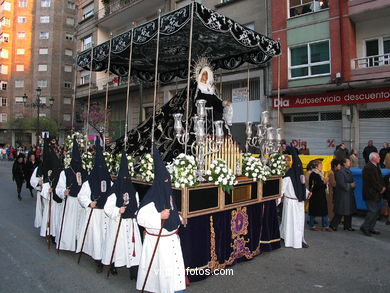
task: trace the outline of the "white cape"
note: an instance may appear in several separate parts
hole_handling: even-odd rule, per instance
[[[41,196],[41,191],[42,187],[39,184],[39,180],[42,179],[36,176],[36,175],[38,167],[36,167],[30,179],[30,185],[37,191],[36,196],[36,205],[35,214],[34,227],[36,228],[40,228],[42,223],[43,210],[44,210],[43,200]]]
[[[41,197],[42,197],[43,208],[43,212],[40,232],[40,236],[45,237],[46,235],[46,231],[49,233],[47,234],[55,237],[58,229],[58,225],[62,203],[57,203],[55,200],[54,202],[52,193],[49,193],[50,185],[49,183],[44,183],[42,187]],[[51,214],[50,221],[50,230],[49,227],[49,223],[48,219],[49,217],[49,213]]]
[[[185,290],[185,270],[179,236],[173,231],[169,232],[163,228],[161,236],[148,278],[144,291],[152,292],[167,293],[171,293],[175,291]],[[157,239],[157,236],[149,235],[148,233],[158,235],[161,225],[161,215],[156,209],[153,202],[141,208],[138,212],[137,218],[138,224],[146,228],[146,232],[142,252],[138,273],[136,290],[141,290],[144,282]],[[170,236],[163,236],[165,235],[172,235]]]
[[[117,241],[113,258],[113,262],[116,267],[126,266],[128,268],[139,265],[142,249],[142,244],[137,221],[134,219],[129,218],[127,219],[122,219],[120,228],[119,229]],[[116,205],[116,194],[111,194],[107,200],[104,209],[105,213],[111,218],[107,235],[107,244],[106,248],[103,252],[103,256],[102,263],[105,265],[110,265],[114,245],[120,219],[119,209]],[[138,204],[138,192],[136,195]]]

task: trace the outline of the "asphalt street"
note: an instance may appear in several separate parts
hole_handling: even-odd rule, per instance
[[[283,248],[269,253],[265,253],[249,261],[232,266],[234,276],[214,276],[200,282],[192,283],[185,292],[333,292],[390,292],[390,226],[386,226],[383,222],[379,222],[376,227],[382,234],[374,237],[365,237],[358,231],[316,232],[307,230],[304,235],[311,248],[298,250]],[[44,240],[33,226],[35,210],[35,198],[30,197],[28,190],[23,189],[22,202],[17,201],[16,186],[11,179],[12,162],[0,161],[0,293],[17,292],[94,292],[136,292],[134,280],[129,280],[127,269],[119,269],[119,274],[107,279],[105,274],[96,274],[94,262],[85,255],[77,266],[77,257],[74,253],[62,252],[58,256],[54,249],[49,250]],[[362,217],[353,217],[353,227],[358,230]]]

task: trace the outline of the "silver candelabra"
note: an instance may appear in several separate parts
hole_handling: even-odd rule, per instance
[[[224,136],[223,127],[224,122],[221,120],[213,121],[213,107],[206,107],[206,100],[201,99],[196,101],[197,114],[192,117],[193,123],[193,132],[187,133],[183,127],[182,122],[183,114],[179,113],[173,114],[174,120],[174,129],[178,142],[183,145],[187,145],[190,135],[195,135],[195,141],[189,146],[192,154],[194,155],[197,161],[197,180],[200,182],[204,182],[205,168],[205,160],[206,156],[219,151],[222,145]],[[212,138],[207,138],[207,131],[208,127],[207,123],[208,111],[211,115],[212,127]],[[206,145],[208,147],[206,153]]]
[[[274,128],[270,126],[269,111],[262,111],[261,123],[254,126],[258,129],[256,135],[252,137],[252,129],[253,123],[249,121],[246,124],[246,151],[248,152],[248,147],[255,147],[260,149],[261,157],[263,164],[267,164],[267,159],[266,155],[268,155],[273,152],[277,152],[281,141],[281,128]]]

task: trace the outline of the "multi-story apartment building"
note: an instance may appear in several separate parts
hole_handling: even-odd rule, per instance
[[[295,140],[299,143],[307,143],[313,154],[333,154],[336,145],[344,142],[348,149],[352,148],[361,152],[369,139],[373,140],[378,149],[382,147],[382,143],[389,140],[390,112],[390,30],[387,19],[390,14],[390,2],[365,0],[333,1],[273,0],[272,5],[272,28],[273,38],[280,38],[282,46],[282,56],[273,62],[273,107],[277,110],[278,76],[280,80],[280,103],[285,136],[288,141]]]
[[[1,73],[0,78],[1,82],[0,129],[0,144],[24,145],[35,144],[36,140],[35,130],[17,129],[9,129],[9,122],[15,119],[26,119],[37,116],[37,109],[29,106],[37,100],[36,88],[41,88],[40,102],[49,106],[40,109],[40,116],[54,119],[60,130],[65,131],[70,128],[72,110],[71,105],[73,90],[75,46],[74,35],[76,10],[75,1],[34,0],[12,1],[7,0],[0,3],[0,18],[1,22],[0,35],[0,48],[1,52],[0,61]],[[50,108],[49,99],[54,99],[54,103]],[[22,101],[26,94],[27,102]]]
[[[163,14],[192,2],[188,0],[153,0],[147,1],[135,0],[123,1],[115,0],[109,1],[93,0],[84,0],[79,5],[77,32],[77,47],[79,52],[88,49],[92,45],[98,45],[108,40],[111,33],[115,36],[133,27],[157,17],[157,12],[160,8]],[[260,113],[266,106],[267,99],[263,98],[271,92],[270,84],[271,80],[267,78],[269,66],[250,66],[249,76],[250,80],[250,104],[248,108],[243,97],[248,82],[248,68],[246,64],[233,71],[222,71],[222,86],[220,85],[221,77],[220,71],[216,72],[215,79],[217,83],[217,87],[222,93],[222,99],[233,101],[235,119],[232,133],[244,140],[245,131],[244,125],[246,120],[260,121]],[[126,86],[127,78],[123,80],[112,74],[108,77],[108,72],[93,72],[90,78],[90,72],[79,68],[77,79],[77,93],[78,101],[84,105],[84,110],[89,91],[91,89],[91,101],[104,104],[107,81],[109,87],[110,129],[109,133],[113,140],[124,134]],[[267,36],[269,31],[269,1],[245,0],[210,0],[197,2]],[[132,84],[130,91],[130,102],[129,129],[135,127],[153,111],[153,86],[145,83]],[[173,82],[158,85],[158,107],[166,102],[181,89],[186,86],[186,80],[174,79]],[[246,112],[249,107],[249,116]]]

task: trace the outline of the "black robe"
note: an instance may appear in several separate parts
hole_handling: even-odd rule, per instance
[[[309,189],[312,193],[312,196],[310,197],[309,204],[309,215],[312,216],[327,216],[328,213],[327,208],[326,193],[326,189],[327,185],[325,184],[321,178],[321,176],[314,172],[313,171],[310,175],[309,180]]]

